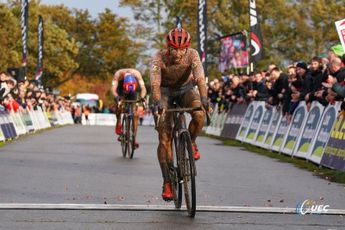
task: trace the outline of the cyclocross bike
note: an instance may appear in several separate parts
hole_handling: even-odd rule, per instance
[[[175,103],[175,107],[173,108],[166,109],[165,112],[172,112],[173,132],[173,141],[172,145],[173,153],[173,165],[170,169],[170,177],[174,196],[173,200],[176,208],[180,209],[182,202],[182,190],[184,190],[185,201],[187,210],[189,216],[193,218],[196,212],[196,190],[195,177],[197,174],[195,163],[193,155],[191,138],[186,122],[185,112],[191,112],[203,109],[201,107],[191,108],[184,108],[178,107]],[[207,112],[207,124],[209,124],[209,115]]]
[[[129,156],[127,158],[132,159],[134,154],[135,146],[135,141],[136,137],[134,127],[133,116],[134,118],[134,108],[136,107],[136,103],[142,101],[138,100],[123,100],[122,103],[124,103],[124,112],[122,118],[122,133],[120,136],[122,151],[123,157]],[[144,107],[145,109],[145,105],[143,103]]]

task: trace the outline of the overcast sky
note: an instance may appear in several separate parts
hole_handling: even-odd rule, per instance
[[[105,8],[109,8],[111,11],[120,16],[128,17],[131,21],[133,18],[130,8],[126,7],[126,8],[121,7],[120,9],[119,4],[119,0],[41,0],[41,4],[58,5],[63,4],[69,8],[88,9],[88,10],[93,17],[97,17],[98,13],[103,12]],[[0,0],[0,2],[4,3],[8,2],[5,0]]]
[[[120,16],[126,16],[130,18],[130,20],[132,16],[131,11],[129,8],[120,8],[119,5],[119,0],[42,0],[40,1],[44,4],[48,4],[55,5],[63,4],[70,8],[88,9],[88,10],[93,17],[97,17],[98,13],[103,12],[105,8],[108,8],[115,13]]]

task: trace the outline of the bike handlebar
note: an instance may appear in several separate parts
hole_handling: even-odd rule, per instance
[[[205,109],[202,107],[191,107],[189,108],[171,108],[163,110],[166,112],[187,112],[200,111]],[[206,112],[206,120],[207,126],[209,126],[211,122],[211,117],[209,112],[208,111],[204,111]]]

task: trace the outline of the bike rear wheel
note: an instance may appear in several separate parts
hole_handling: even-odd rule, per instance
[[[126,144],[127,142],[126,137],[127,139],[126,130],[127,123],[126,119],[127,121],[127,116],[124,115],[122,118],[122,132],[120,136],[122,152],[124,158],[126,157],[127,149],[127,144]]]
[[[180,163],[180,168],[183,180],[184,192],[186,205],[189,217],[194,217],[196,212],[196,195],[195,174],[196,170],[195,169],[195,164],[192,150],[192,146],[191,139],[189,133],[185,132],[180,135],[179,144],[180,158],[181,156]]]

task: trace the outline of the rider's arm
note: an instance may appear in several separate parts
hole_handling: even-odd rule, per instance
[[[192,49],[190,55],[191,55],[192,69],[192,73],[196,82],[201,97],[207,97],[207,91],[205,79],[204,70],[198,53],[196,50]]]
[[[115,98],[119,96],[117,92],[118,84],[119,76],[119,74],[120,76],[119,71],[117,71],[114,76],[112,82],[112,86],[111,88],[113,95]]]
[[[162,57],[160,53],[157,53],[153,58],[152,60],[150,72],[150,78],[152,93],[152,97],[154,102],[155,102],[161,99],[161,92],[160,88],[161,84],[161,73]]]

